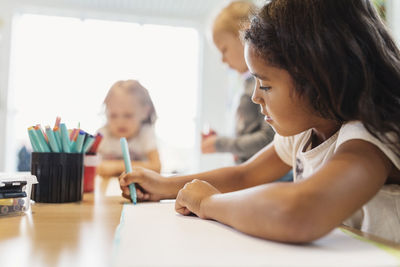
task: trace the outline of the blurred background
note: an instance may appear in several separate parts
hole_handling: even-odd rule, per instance
[[[206,124],[222,135],[233,135],[233,118],[240,85],[238,74],[221,63],[220,56],[211,41],[209,34],[211,21],[220,8],[230,1],[214,0],[0,0],[0,171],[15,171],[17,167],[17,155],[23,146],[30,148],[26,127],[37,124],[54,126],[56,116],[60,116],[70,129],[79,126],[92,134],[105,123],[103,100],[110,87],[116,80],[137,79],[148,89],[158,112],[156,128],[163,172],[191,173],[234,164],[231,154],[219,154],[201,155],[200,150],[200,132]],[[399,45],[400,42],[400,0],[379,0],[374,1]],[[256,5],[260,6],[266,1],[253,1]]]

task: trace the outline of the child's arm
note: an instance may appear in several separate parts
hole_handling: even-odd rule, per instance
[[[145,161],[132,161],[132,166],[136,166],[146,168],[154,171],[159,173],[161,170],[161,164],[159,156],[158,150],[154,150],[147,153],[147,160]]]
[[[249,234],[263,238],[285,242],[310,242],[324,235],[336,227],[374,196],[383,185],[393,167],[388,158],[376,146],[361,140],[351,140],[341,145],[335,155],[321,168],[309,178],[297,183],[277,183],[264,185],[231,193],[221,194],[211,185],[203,181],[196,180],[188,184],[179,192],[176,202],[176,209],[179,213],[187,215],[192,212],[203,218],[216,220]]]
[[[124,170],[124,161],[122,160],[102,160],[96,169],[97,174],[103,177],[108,177],[117,176],[121,174]]]
[[[280,159],[275,152],[273,145],[269,145],[249,160],[241,165],[223,168],[192,175],[170,177],[166,178],[147,170],[139,169],[134,169],[132,173],[120,175],[120,183],[124,196],[129,197],[129,190],[128,185],[133,182],[139,184],[141,189],[137,189],[137,195],[139,200],[159,200],[165,198],[175,198],[178,192],[186,183],[191,181],[196,178],[207,181],[214,186],[221,192],[229,192],[246,188],[276,180],[288,172],[291,168]]]
[[[97,173],[101,176],[105,177],[118,176],[125,171],[125,166],[123,160],[103,160],[97,168]],[[148,153],[146,161],[131,161],[132,166],[141,167],[149,169],[160,173],[161,165],[159,155],[157,150],[153,150]]]

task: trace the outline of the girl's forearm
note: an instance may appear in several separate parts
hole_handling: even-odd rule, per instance
[[[219,194],[214,195],[206,199],[201,203],[200,212],[204,218],[215,220],[230,226],[244,233],[266,239],[284,242],[305,242],[309,236],[307,230],[302,234],[302,216],[297,216],[305,211],[296,210],[297,206],[294,200],[293,188],[294,184],[290,183],[274,183],[276,184],[263,185],[231,193]]]
[[[177,189],[176,193],[187,183],[195,179],[203,180],[208,182],[222,192],[229,192],[238,190],[242,189],[246,187],[244,177],[244,171],[241,166],[234,166],[230,167],[227,167],[205,172],[200,173],[191,175],[180,176],[170,177],[171,181],[174,185],[175,189]]]

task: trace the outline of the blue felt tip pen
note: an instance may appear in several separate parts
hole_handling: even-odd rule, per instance
[[[85,139],[82,149],[82,153],[87,153],[91,147],[95,140],[95,138],[91,135],[88,134]]]
[[[61,131],[58,126],[57,126],[53,128],[54,135],[58,146],[60,150],[61,153],[63,149],[63,147],[61,139]]]
[[[54,152],[60,152],[60,150],[57,143],[56,138],[53,131],[51,130],[49,126],[46,126],[45,129],[49,142],[50,147],[53,153]]]
[[[76,145],[76,149],[77,153],[82,153],[83,144],[85,137],[86,133],[82,130],[80,130],[80,131],[77,138]]]
[[[35,131],[38,139],[37,139],[39,143],[40,147],[41,147],[43,152],[51,152],[49,145],[47,143],[41,128],[37,127],[36,129],[35,127]]]
[[[29,127],[28,129],[28,133],[31,143],[32,147],[34,152],[45,152],[43,151],[42,151],[37,139],[36,132],[35,132],[33,127]]]
[[[68,131],[66,125],[64,123],[60,123],[61,134],[62,148],[64,153],[71,153],[69,137]]]
[[[123,154],[124,161],[125,165],[126,173],[128,173],[132,172],[131,162],[130,157],[128,144],[126,138],[125,139],[124,137],[120,139],[120,142]],[[135,205],[137,203],[136,188],[134,183],[130,183],[132,184],[129,184],[129,188],[132,201]]]

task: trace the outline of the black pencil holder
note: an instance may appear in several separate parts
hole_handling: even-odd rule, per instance
[[[52,153],[32,152],[31,169],[31,173],[37,177],[38,183],[33,186],[31,198],[36,202],[49,203],[59,203],[81,201],[83,193],[83,172],[84,168],[83,161],[83,153]]]

